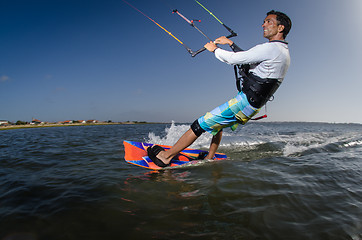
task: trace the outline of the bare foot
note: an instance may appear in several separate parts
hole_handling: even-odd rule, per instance
[[[158,152],[160,153],[155,156],[165,164],[169,164],[171,160],[172,159],[168,159],[167,156],[167,155],[166,151],[160,151],[162,152]]]

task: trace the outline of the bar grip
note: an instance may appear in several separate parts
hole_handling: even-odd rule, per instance
[[[200,53],[206,50],[206,48],[204,47],[200,49],[195,52],[193,52],[192,51],[191,56],[194,57]],[[233,33],[226,37],[227,38],[229,38],[237,36],[237,34],[233,32]]]
[[[191,53],[191,56],[194,57],[200,53],[206,50],[206,48],[204,47],[200,49],[195,52]]]

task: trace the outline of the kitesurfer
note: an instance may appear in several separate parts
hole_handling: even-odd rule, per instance
[[[210,42],[205,45],[206,50],[214,53],[217,59],[228,64],[242,66],[240,72],[242,76],[242,87],[239,87],[239,92],[235,97],[199,118],[192,124],[190,128],[178,141],[172,148],[166,151],[161,147],[157,145],[148,148],[148,155],[155,164],[161,167],[165,167],[169,165],[171,159],[184,149],[189,146],[203,133],[207,131],[213,135],[208,154],[202,158],[212,159],[220,143],[222,136],[222,129],[229,126],[234,131],[239,124],[245,125],[272,96],[282,82],[285,76],[290,63],[288,44],[285,39],[291,28],[292,23],[289,17],[285,14],[281,12],[272,10],[267,15],[262,25],[263,31],[263,36],[270,41],[256,46],[246,51],[243,51],[229,39],[225,37],[219,37],[214,42]],[[222,49],[217,46],[219,44],[223,45],[228,44],[234,51],[227,51]]]

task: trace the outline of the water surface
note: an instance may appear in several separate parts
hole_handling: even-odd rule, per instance
[[[200,165],[159,172],[154,172],[128,164],[124,160],[123,140],[142,141],[171,145],[190,127],[186,124],[160,124],[89,126],[7,130],[0,132],[0,239],[71,239],[259,239],[362,239],[362,126],[357,124],[287,123],[251,123],[234,132],[226,130],[219,150],[229,156],[228,160],[209,162]],[[205,133],[192,147],[207,149],[212,135]]]

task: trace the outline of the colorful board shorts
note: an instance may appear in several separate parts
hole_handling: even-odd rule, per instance
[[[214,135],[224,128],[229,127],[234,131],[237,127],[240,124],[244,125],[255,115],[260,111],[260,108],[255,108],[250,105],[245,94],[243,92],[239,92],[236,97],[221,105],[210,112],[208,112],[203,116],[198,119],[198,121],[202,129],[209,132]]]

